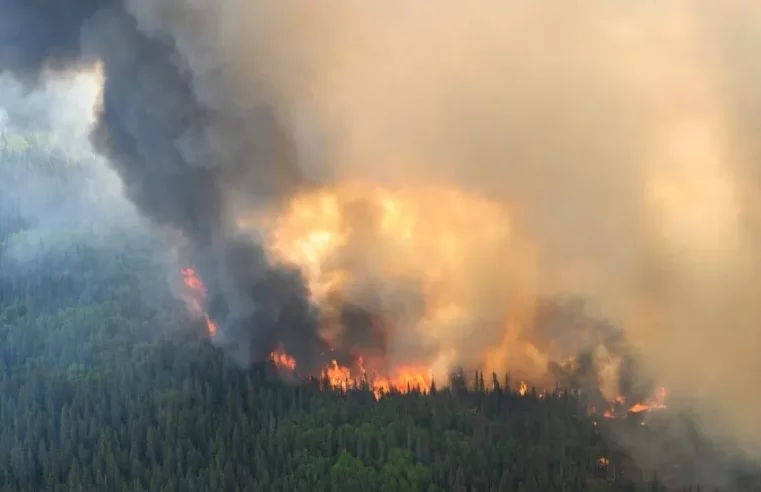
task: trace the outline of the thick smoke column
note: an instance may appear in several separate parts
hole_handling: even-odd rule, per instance
[[[52,3],[4,0],[0,4],[0,71],[9,71],[29,85],[42,84],[57,73],[82,69],[101,69],[104,78],[103,101],[91,136],[96,149],[109,158],[123,181],[126,195],[155,223],[179,230],[189,242],[188,257],[212,286],[211,314],[227,325],[242,358],[263,357],[275,342],[275,333],[313,349],[315,326],[299,272],[272,268],[263,251],[250,240],[237,237],[231,226],[229,208],[236,193],[265,202],[283,198],[301,184],[292,145],[276,114],[256,87],[247,85],[245,93],[233,87],[236,82],[223,67],[207,67],[202,77],[196,72],[195,61],[182,52],[170,29],[149,22],[160,22],[159,15],[133,15],[132,7],[140,14],[144,6],[137,2],[81,0]],[[189,11],[183,22],[202,21],[205,13]],[[298,345],[288,344],[293,353],[307,355]]]
[[[753,381],[759,369],[761,309],[755,298],[761,271],[759,252],[759,72],[754,69],[761,45],[759,8],[747,1],[592,2],[545,0],[501,2],[442,0],[399,3],[340,0],[335,2],[146,0],[59,2],[0,0],[0,69],[37,84],[51,72],[100,65],[105,77],[103,108],[93,135],[97,147],[114,161],[132,201],[157,222],[178,228],[190,239],[193,261],[220,301],[211,300],[211,314],[256,335],[263,348],[283,334],[302,343],[285,348],[299,358],[320,350],[296,353],[315,341],[316,324],[300,274],[271,266],[267,256],[275,250],[301,267],[313,292],[329,274],[348,288],[325,298],[328,306],[348,299],[397,316],[425,334],[423,344],[405,344],[406,328],[385,342],[393,355],[405,355],[411,349],[468,348],[444,363],[477,363],[475,353],[494,369],[533,363],[544,366],[556,346],[589,345],[541,307],[543,299],[584,297],[596,317],[608,319],[625,333],[626,344],[595,329],[605,348],[587,357],[617,365],[614,348],[627,345],[647,374],[691,402],[708,430],[760,458],[761,427],[756,416],[761,399]],[[265,252],[235,235],[242,222],[258,223],[274,216],[276,234]],[[314,245],[338,235],[343,241],[312,268],[314,254],[289,254],[301,247],[305,229]],[[374,337],[383,322],[360,310],[335,316]],[[319,202],[340,216],[328,232],[314,229],[325,217],[309,216]],[[442,301],[435,314],[448,321],[432,327],[419,322],[433,300]],[[361,200],[342,199],[350,182],[360,183]],[[414,216],[418,235],[405,236],[408,223],[398,217]],[[452,297],[473,309],[464,313],[446,305]],[[431,244],[430,238],[446,238],[451,244]],[[516,345],[536,350],[519,354]]]

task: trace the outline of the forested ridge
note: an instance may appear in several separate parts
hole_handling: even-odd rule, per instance
[[[325,388],[324,381],[284,382],[268,363],[243,368],[206,341],[204,327],[188,316],[184,305],[171,294],[158,252],[145,237],[115,228],[94,240],[92,227],[44,227],[5,200],[0,225],[0,491],[387,491],[495,491],[547,492],[660,490],[659,485],[627,471],[626,455],[608,444],[593,419],[586,412],[582,394],[558,390],[542,396],[531,390],[525,397],[513,391],[505,375],[465,374],[426,390],[390,395],[377,401],[370,390],[358,388],[345,393]],[[39,175],[66,165],[66,158],[23,139],[4,137],[0,152],[0,178],[29,177],[20,170],[36,167]]]

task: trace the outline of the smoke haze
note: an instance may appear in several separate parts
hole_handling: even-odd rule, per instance
[[[0,77],[0,198],[0,219],[4,227],[0,239],[0,256],[10,260],[34,259],[46,246],[52,248],[63,240],[76,243],[86,237],[87,244],[107,240],[116,230],[135,232],[144,229],[132,205],[124,199],[120,179],[91,148],[88,137],[94,118],[93,108],[98,96],[100,81],[97,73],[80,73],[50,81],[41,91],[29,92],[9,77]]]
[[[759,133],[761,129],[760,8],[745,0],[645,2],[488,2],[422,1],[406,4],[335,1],[328,7],[305,2],[223,0],[212,4],[187,0],[82,1],[45,9],[20,0],[0,0],[0,67],[30,84],[83,66],[104,73],[103,102],[92,140],[121,176],[126,195],[155,223],[175,227],[189,239],[189,257],[222,300],[210,303],[210,313],[231,327],[226,334],[261,356],[278,340],[303,359],[326,348],[325,318],[334,302],[385,316],[383,355],[409,362],[422,352],[429,365],[481,365],[490,370],[523,370],[535,377],[550,363],[589,349],[604,367],[620,365],[614,345],[556,320],[542,308],[545,299],[583,297],[594,318],[606,318],[619,328],[645,373],[691,404],[709,433],[761,459],[761,425],[755,415],[761,399],[752,379],[761,368],[761,311],[754,299],[759,276]],[[292,246],[325,230],[342,238],[315,259]],[[378,328],[371,318],[353,322],[339,319],[364,335],[338,345],[351,350],[371,343]],[[306,298],[318,295],[326,288],[320,317],[310,309]],[[241,227],[255,230],[265,246],[239,236]],[[326,211],[303,221],[303,210],[319,211],[323,200]],[[603,390],[614,393],[616,384],[603,381]],[[301,273],[274,263],[295,263]],[[450,247],[432,238],[452,237]]]

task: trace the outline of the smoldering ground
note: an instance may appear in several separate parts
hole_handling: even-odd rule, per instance
[[[93,139],[122,177],[127,194],[152,220],[181,229],[191,240],[207,277],[235,289],[222,267],[237,216],[263,208],[274,209],[313,186],[335,186],[352,179],[390,188],[435,185],[453,187],[500,204],[509,213],[511,229],[533,247],[516,252],[510,268],[496,270],[514,279],[509,292],[521,300],[574,294],[586,298],[594,310],[620,327],[648,375],[692,402],[712,436],[759,458],[761,430],[755,414],[761,395],[752,384],[759,367],[759,308],[753,297],[761,268],[757,259],[758,189],[759,72],[753,68],[761,45],[761,9],[743,0],[714,3],[698,0],[662,3],[525,1],[507,3],[428,1],[400,4],[339,1],[328,7],[302,2],[228,0],[207,4],[188,0],[60,3],[46,9],[28,1],[0,0],[0,66],[32,82],[58,71],[101,63],[105,79],[102,108]],[[287,299],[301,299],[298,290],[267,307],[278,314]],[[481,286],[481,273],[463,277],[472,286]],[[483,217],[473,216],[472,228],[488,226]],[[248,309],[255,312],[262,303],[249,296]],[[497,333],[481,333],[491,344]]]

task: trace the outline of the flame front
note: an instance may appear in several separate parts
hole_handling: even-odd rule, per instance
[[[292,372],[296,370],[296,362],[295,358],[288,354],[281,348],[271,352],[270,357],[271,361],[279,368],[287,370]]]
[[[279,214],[240,222],[241,229],[252,227],[265,234],[265,245],[273,261],[297,266],[303,272],[313,303],[321,309],[320,336],[334,351],[353,358],[345,365],[329,358],[320,374],[330,387],[343,391],[366,384],[378,399],[389,392],[428,391],[435,380],[446,383],[452,370],[459,366],[497,373],[516,369],[535,383],[540,380],[552,355],[531,332],[535,295],[534,285],[536,260],[531,244],[515,236],[507,211],[502,205],[452,189],[436,188],[390,190],[358,184],[298,195]],[[205,319],[210,337],[216,335],[217,327],[203,308],[208,290],[193,268],[182,269],[190,309]],[[602,409],[602,416],[607,418],[664,407],[665,390],[660,390],[652,400],[627,406],[626,398],[612,395],[610,407]],[[365,333],[350,332],[358,328],[344,322],[342,306],[358,306],[372,315]],[[300,374],[297,360],[280,345],[268,356],[276,367],[291,374]],[[529,384],[523,379],[515,389],[522,397],[529,393]],[[599,360],[607,360],[608,354],[602,353]],[[607,366],[617,368],[614,359]]]
[[[613,419],[619,416],[629,414],[637,414],[654,410],[660,410],[668,408],[665,402],[668,395],[667,389],[663,387],[657,387],[653,396],[648,401],[636,402],[632,404],[627,403],[627,399],[621,395],[617,396],[614,400],[610,402],[610,406],[604,409],[600,416],[606,419]],[[588,410],[589,414],[597,414],[599,410],[594,406],[590,406]]]
[[[668,393],[665,387],[660,387],[656,389],[654,397],[650,400],[646,402],[640,402],[635,404],[628,409],[628,413],[639,413],[657,409],[663,409],[667,408],[665,401]]]
[[[299,267],[321,316],[319,334],[334,352],[348,353],[353,361],[326,361],[322,373],[339,389],[365,380],[377,394],[392,390],[406,391],[407,387],[429,388],[433,380],[446,383],[452,371],[458,368],[503,374],[508,371],[543,387],[556,383],[548,369],[549,361],[564,364],[578,353],[576,346],[551,342],[550,336],[536,334],[536,315],[539,299],[540,260],[534,243],[519,233],[507,204],[456,188],[443,186],[413,186],[386,188],[363,182],[349,182],[297,194],[280,209],[270,214],[252,213],[239,216],[238,228],[264,238],[264,246],[274,262]],[[599,376],[605,395],[612,400],[618,392],[617,381],[620,359],[604,350],[596,350],[596,363],[605,368]],[[359,323],[345,320],[345,306],[359,307],[370,319]],[[524,382],[516,391],[526,395],[529,386]]]
[[[426,393],[430,390],[433,380],[429,370],[423,367],[407,366],[394,367],[390,375],[382,375],[375,371],[367,371],[364,366],[364,361],[361,356],[357,362],[357,369],[353,370],[349,367],[340,365],[336,360],[332,360],[322,373],[331,388],[346,391],[351,388],[357,388],[367,385],[377,399],[393,391],[401,393],[405,393],[414,390]]]
[[[204,304],[207,294],[207,290],[205,285],[193,268],[184,268],[181,272],[184,284],[188,290],[188,294],[185,299],[191,310],[195,315],[203,317],[206,324],[208,334],[212,337],[216,335],[217,331],[216,323],[210,317],[204,308]]]
[[[520,332],[529,321],[536,263],[532,246],[514,234],[507,208],[484,197],[452,188],[426,186],[391,189],[355,182],[298,194],[281,210],[271,216],[251,215],[239,219],[239,228],[265,235],[265,245],[274,261],[299,267],[305,277],[311,299],[321,312],[320,335],[335,351],[350,351],[355,361],[347,368],[354,382],[365,378],[377,393],[394,389],[405,392],[408,386],[428,389],[433,380],[446,381],[455,366],[500,373],[517,367],[534,376],[546,370],[547,359]],[[347,326],[341,309],[349,304],[372,315],[372,335],[359,333],[356,326]],[[337,381],[346,379],[343,366],[330,364],[324,371]]]

